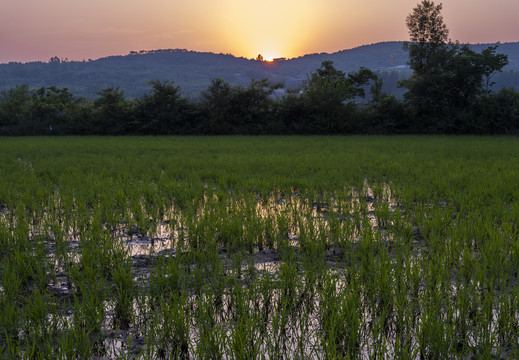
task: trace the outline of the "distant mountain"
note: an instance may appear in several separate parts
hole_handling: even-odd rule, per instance
[[[149,90],[148,81],[157,79],[164,80],[173,80],[181,89],[183,95],[192,98],[197,98],[202,90],[208,87],[211,80],[218,77],[236,85],[247,85],[252,78],[258,79],[267,78],[275,82],[281,82],[287,87],[296,87],[325,60],[332,60],[337,69],[347,72],[356,71],[362,66],[381,73],[384,79],[384,92],[400,94],[403,90],[395,88],[397,81],[408,76],[410,72],[407,66],[408,54],[402,48],[403,42],[384,42],[359,47],[330,54],[326,53],[311,54],[292,59],[275,61],[270,63],[236,57],[229,54],[219,54],[190,51],[182,49],[133,52],[124,56],[112,56],[87,62],[61,61],[56,57],[47,63],[41,62],[0,64],[0,88],[10,88],[22,84],[28,84],[32,88],[47,86],[67,87],[74,94],[93,98],[102,89],[109,87],[118,87],[124,90],[127,97],[139,97]],[[499,44],[482,44],[470,45],[478,52],[491,45],[499,45],[497,52],[508,55],[509,63],[504,72],[495,76],[497,87],[506,86],[519,88],[519,42]]]

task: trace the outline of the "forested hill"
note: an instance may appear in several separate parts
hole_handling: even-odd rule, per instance
[[[174,81],[181,89],[183,95],[190,98],[197,98],[202,90],[206,89],[214,78],[221,78],[232,84],[241,85],[249,84],[251,79],[260,79],[267,78],[275,82],[283,83],[287,87],[297,87],[307,75],[319,67],[324,60],[332,60],[336,68],[345,72],[356,71],[362,66],[381,73],[385,82],[384,91],[390,93],[398,92],[395,86],[398,80],[408,76],[410,72],[407,67],[408,54],[402,48],[402,42],[384,42],[331,53],[311,54],[287,60],[279,60],[271,63],[235,57],[229,54],[218,54],[180,50],[163,50],[134,52],[124,56],[114,56],[88,61],[65,61],[55,58],[48,62],[14,63],[0,64],[0,88],[12,88],[18,85],[27,84],[32,88],[47,86],[67,87],[73,94],[94,98],[99,91],[108,87],[118,87],[124,91],[127,97],[139,97],[149,90],[148,81],[157,79]],[[496,89],[505,86],[519,89],[519,42],[499,44],[497,52],[508,55],[509,63],[500,74],[495,74]],[[494,44],[471,45],[478,52]]]

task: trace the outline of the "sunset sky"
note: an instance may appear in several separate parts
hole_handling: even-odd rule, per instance
[[[223,53],[252,58],[260,53],[267,59],[274,57],[293,57],[316,52],[333,52],[375,42],[409,39],[405,19],[419,1],[413,0],[240,0],[0,0],[0,62],[48,60],[52,55],[72,60],[93,59],[111,55],[126,54],[133,50],[145,50],[175,48]],[[476,43],[519,41],[519,0],[443,0],[443,15],[453,40]]]

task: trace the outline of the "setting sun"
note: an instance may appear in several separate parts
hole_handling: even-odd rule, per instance
[[[267,52],[264,56],[264,61],[271,62],[276,58],[278,58],[278,56],[271,55],[268,53]]]
[[[256,3],[244,2],[237,3],[232,0],[222,1],[222,15],[218,25],[222,35],[223,47],[230,49],[231,53],[251,58],[256,57],[259,49],[265,60],[271,60],[280,56],[294,57],[300,55],[300,51],[317,40],[323,34],[321,21],[325,16],[326,10],[322,9],[315,10],[315,6],[310,3],[304,3],[292,0],[282,2],[271,0]]]

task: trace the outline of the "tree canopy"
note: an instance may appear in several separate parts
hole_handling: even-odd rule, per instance
[[[508,63],[507,56],[500,54],[496,54],[496,47],[490,47],[479,53],[474,52],[469,46],[450,42],[448,38],[448,31],[441,14],[442,6],[428,0],[422,0],[413,10],[406,19],[411,41],[403,46],[409,51],[409,64],[413,72],[410,78],[401,82],[402,86],[409,89],[404,95],[407,102],[411,105],[416,117],[423,122],[418,127],[427,131],[447,131],[449,127],[457,127],[455,118],[465,113],[477,103],[481,97],[487,94],[491,85],[490,79]]]

